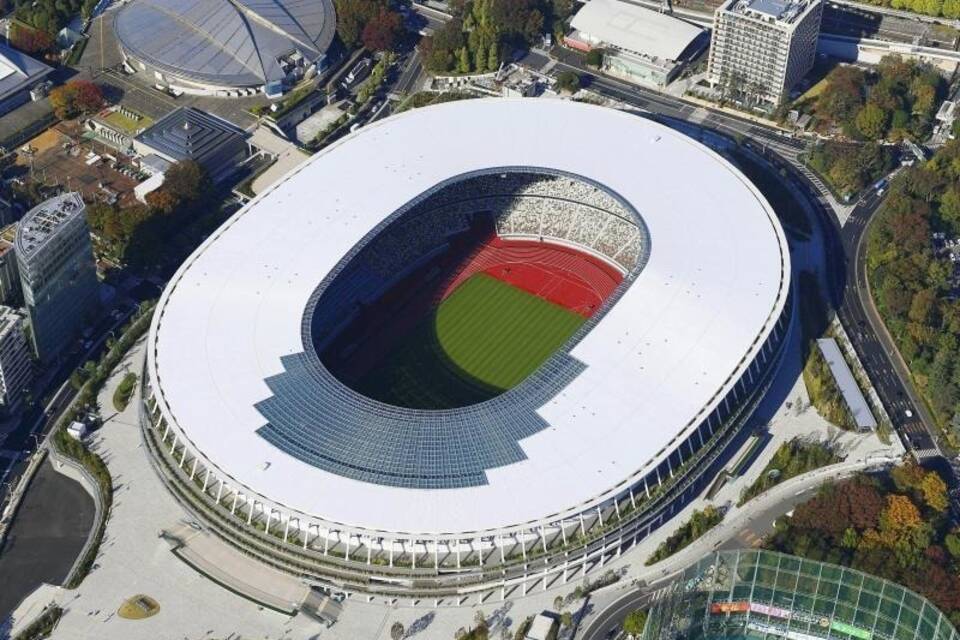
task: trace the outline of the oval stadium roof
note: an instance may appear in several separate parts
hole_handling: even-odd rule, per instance
[[[311,61],[320,58],[333,40],[335,28],[335,11],[331,0],[143,0],[133,0],[116,14],[115,29],[124,50],[130,55],[173,75],[215,86],[240,87],[268,84],[282,80],[285,74],[278,60],[280,56],[298,51]]]
[[[153,318],[147,372],[163,417],[212,467],[270,503],[334,522],[383,531],[464,532],[504,527],[577,510],[622,489],[622,483],[652,469],[717,406],[751,366],[784,309],[790,281],[789,251],[778,220],[756,188],[722,157],[679,132],[632,114],[570,101],[543,99],[474,99],[417,109],[373,123],[329,146],[244,207],[202,244],[171,279]],[[271,386],[304,351],[303,314],[318,286],[369,233],[406,204],[453,177],[505,167],[548,169],[586,178],[605,187],[635,210],[650,234],[648,260],[617,301],[567,353],[576,368],[557,394],[531,408],[547,426],[519,439],[520,459],[488,470],[482,484],[440,489],[388,486],[333,473],[286,452],[261,435],[268,420],[260,409],[275,394]],[[344,389],[343,401],[316,410],[322,422],[332,412],[350,412],[355,405]],[[366,420],[368,438],[388,438],[387,421]],[[331,447],[363,446],[345,439]],[[325,427],[317,423],[302,425],[309,432]]]

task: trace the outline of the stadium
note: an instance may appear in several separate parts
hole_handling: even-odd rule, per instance
[[[334,38],[336,18],[332,0],[204,0],[132,0],[115,13],[114,26],[126,66],[131,71],[148,74],[157,88],[192,94],[236,97],[263,93],[272,98],[279,97],[299,79],[326,68],[326,53]]]
[[[709,484],[728,459],[780,364],[791,320],[789,253],[779,221],[755,187],[722,157],[676,131],[631,114],[570,101],[489,99],[453,102],[403,113],[372,124],[334,143],[244,207],[198,248],[169,282],[154,315],[144,377],[143,428],[152,459],[169,489],[214,532],[249,556],[319,584],[391,596],[517,595],[594,571],[663,524]]]

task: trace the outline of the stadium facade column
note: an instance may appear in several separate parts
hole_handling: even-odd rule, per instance
[[[231,509],[231,515],[235,515],[236,506],[240,495],[239,491],[235,490],[234,492],[234,496]]]
[[[628,490],[632,508],[636,510],[636,501],[632,485]]]
[[[372,539],[368,537],[367,540],[367,559],[366,563],[368,566],[372,564]]]
[[[329,541],[331,532],[328,528],[326,535],[324,537],[324,551],[323,549],[324,556],[328,556],[329,546]],[[320,526],[316,524],[317,530],[317,536],[321,535],[320,534]]]
[[[196,470],[198,462],[198,460],[196,457],[193,459],[193,463],[191,469],[190,477],[190,481],[193,481],[195,477]]]
[[[270,526],[271,526],[274,514],[274,510],[272,508],[267,516],[265,531],[269,536],[270,530]]]
[[[224,483],[223,479],[218,478],[218,487],[216,496],[216,500],[219,507],[222,496],[223,489]]]
[[[285,523],[284,529],[283,542],[287,543],[288,539],[288,535],[291,521],[292,517],[288,516]]]
[[[179,465],[179,467],[182,471],[184,465],[187,453],[187,448],[186,444],[184,444],[182,452],[181,459]]]
[[[527,560],[527,553],[525,541],[522,536],[515,533],[514,536],[515,541],[521,545],[521,549],[522,557],[525,563]]]
[[[206,495],[210,474],[210,470],[208,466],[204,470],[204,479],[202,487],[202,492]]]
[[[257,502],[258,501],[254,500],[248,504],[248,515],[247,524],[249,527],[252,523],[252,521]]]
[[[461,558],[460,541],[458,540],[456,544],[456,555],[457,569],[461,569]]]
[[[435,559],[434,565],[435,571],[438,572],[439,570],[439,538],[434,538],[434,561]]]
[[[394,552],[395,540],[391,539],[390,542],[388,561],[388,566],[393,568],[394,564]]]
[[[172,445],[169,453],[172,458],[177,444],[178,437],[176,433],[174,433],[174,435]]]
[[[547,553],[548,551],[544,527],[540,525],[539,530],[541,539],[544,552]]]

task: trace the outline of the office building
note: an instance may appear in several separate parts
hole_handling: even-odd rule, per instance
[[[15,310],[6,306],[0,306],[0,411],[9,411],[19,405],[32,380],[32,364],[29,346],[25,337],[23,317]]]
[[[59,357],[95,318],[98,305],[98,282],[90,237],[85,218],[85,206],[79,193],[67,193],[48,200],[29,211],[19,223],[15,241],[15,245],[24,301],[28,312],[34,349],[41,362],[48,363]]]
[[[21,286],[16,254],[15,249],[15,239],[17,224],[13,223],[0,230],[0,304],[12,306],[19,306],[22,301]]]
[[[713,36],[709,56],[708,73],[711,83],[718,87],[725,98],[749,105],[772,109],[789,96],[789,92],[813,67],[820,28],[823,3],[819,0],[728,0],[715,11]]]

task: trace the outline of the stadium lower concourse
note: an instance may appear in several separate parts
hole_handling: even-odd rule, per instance
[[[660,124],[619,111],[562,100],[476,99],[413,110],[373,123],[331,145],[248,204],[205,241],[171,279],[154,316],[144,377],[143,430],[157,470],[171,492],[220,538],[262,562],[320,585],[390,597],[434,598],[494,593],[505,598],[576,578],[627,551],[704,491],[728,461],[781,362],[792,317],[790,259],[783,231],[769,204],[738,170],[710,149]]]

